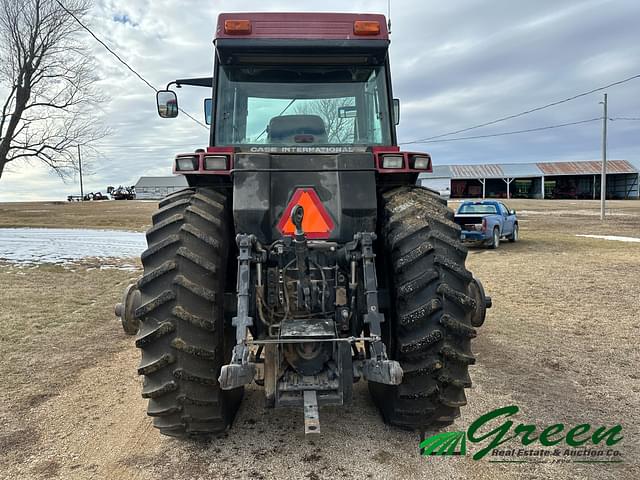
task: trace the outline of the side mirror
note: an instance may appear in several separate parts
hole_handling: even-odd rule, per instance
[[[400,121],[400,100],[398,99],[393,99],[393,116],[395,125],[399,125]]]
[[[512,210],[509,211],[509,214],[512,215],[516,215],[516,211],[512,209]]]
[[[178,106],[177,97],[174,91],[166,90],[161,90],[157,92],[156,97],[157,107],[158,113],[161,118],[174,118],[178,116]]]
[[[207,98],[205,99],[204,100],[204,108],[205,122],[207,125],[211,125],[212,121],[212,100],[211,98]]]

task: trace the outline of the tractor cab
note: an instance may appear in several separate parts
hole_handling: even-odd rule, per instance
[[[346,151],[363,151],[374,146],[396,145],[395,125],[399,111],[394,107],[388,67],[388,35],[383,15],[327,14],[224,14],[220,15],[214,44],[216,53],[213,79],[176,80],[177,85],[206,85],[212,88],[212,99],[205,102],[205,117],[211,125],[210,146],[215,147],[234,147],[237,151],[308,152],[311,146],[319,152],[336,151],[339,146]],[[164,91],[158,94],[160,116],[170,117],[178,114],[174,92]]]

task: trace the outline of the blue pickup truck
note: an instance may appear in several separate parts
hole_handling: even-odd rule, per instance
[[[494,200],[484,200],[482,201],[464,201],[458,208],[455,215],[455,221],[461,228],[461,239],[465,242],[481,242],[492,248],[498,248],[501,238],[506,238],[513,243],[519,239],[519,226],[515,210],[510,210],[504,203]]]

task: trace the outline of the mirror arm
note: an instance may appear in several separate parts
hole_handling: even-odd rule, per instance
[[[180,88],[184,85],[189,86],[204,87],[211,88],[213,83],[213,77],[204,77],[200,78],[178,79],[168,83],[165,90],[169,90],[172,85],[176,85],[176,88]]]
[[[211,88],[213,84],[213,77],[201,77],[199,78],[178,79],[170,83],[175,83],[177,88],[181,88],[183,86],[190,86]]]

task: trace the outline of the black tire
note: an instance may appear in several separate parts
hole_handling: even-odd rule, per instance
[[[492,238],[491,242],[489,246],[492,249],[496,249],[499,247],[500,241],[500,232],[498,227],[494,227],[492,234]]]
[[[243,390],[221,391],[217,380],[221,366],[229,360],[232,347],[229,328],[225,328],[223,305],[225,276],[228,253],[230,217],[227,210],[227,200],[224,195],[206,188],[180,190],[160,202],[158,211],[154,214],[152,227],[146,233],[148,248],[141,256],[145,274],[137,281],[142,300],[135,314],[141,321],[136,344],[142,351],[142,359],[138,371],[144,378],[142,397],[149,399],[147,412],[162,434],[180,437],[201,437],[223,432],[232,421],[242,398]]]
[[[514,225],[514,230],[512,234],[508,237],[508,240],[513,243],[519,240],[519,227],[517,223],[515,224]]]
[[[467,294],[472,275],[465,267],[467,249],[459,242],[460,227],[453,222],[453,212],[431,194],[421,189],[403,187],[384,194],[381,216],[382,221],[381,232],[386,263],[382,265],[393,304],[383,325],[383,338],[390,357],[400,362],[404,372],[403,380],[400,386],[390,386],[369,382],[370,391],[386,422],[403,428],[425,430],[429,425],[450,423],[459,416],[459,408],[467,403],[464,389],[472,386],[467,367],[476,362],[470,348],[470,340],[477,335],[471,324],[471,317],[476,303]]]

